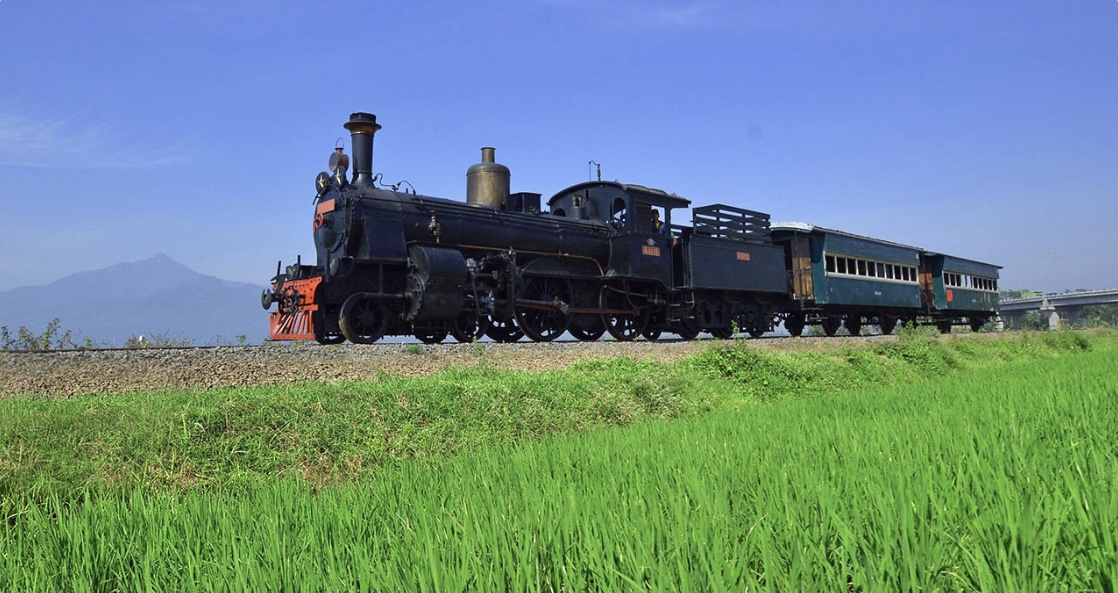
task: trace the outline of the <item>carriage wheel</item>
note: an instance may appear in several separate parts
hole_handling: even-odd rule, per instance
[[[979,316],[975,316],[970,318],[970,327],[973,332],[977,333],[985,326],[988,321],[988,318]]]
[[[495,341],[504,343],[515,342],[524,336],[524,332],[516,325],[515,321],[511,319],[503,320],[489,316],[488,326],[484,334]]]
[[[599,300],[600,308],[613,311],[601,314],[603,324],[610,335],[620,341],[630,341],[639,335],[647,322],[647,316],[634,313],[622,313],[616,311],[630,310],[631,306],[625,294],[608,286],[603,286]]]
[[[862,318],[857,315],[850,315],[845,318],[843,324],[851,336],[856,336],[860,335],[862,324]]]
[[[835,336],[841,325],[841,317],[828,315],[822,319],[822,328],[826,336],[831,337]]]
[[[936,322],[936,326],[941,334],[950,334],[952,330],[952,321],[949,319],[945,320],[940,320]]]
[[[565,281],[551,278],[530,278],[519,293],[521,299],[556,303],[556,308],[547,308],[536,305],[516,305],[515,314],[518,325],[528,337],[535,341],[546,342],[554,340],[566,331],[570,320],[569,314],[559,309],[558,305],[565,305],[571,301],[571,292],[569,284]]]
[[[806,320],[803,314],[790,314],[784,320],[783,324],[786,330],[793,337],[800,337],[804,329]]]
[[[486,334],[488,328],[489,318],[485,316],[478,316],[477,313],[471,310],[465,310],[460,313],[456,319],[451,322],[449,330],[451,335],[459,342],[464,343],[470,343],[476,341]]]
[[[897,318],[889,316],[881,316],[879,320],[879,325],[882,335],[889,335],[893,333],[897,324]]]
[[[357,344],[373,344],[383,336],[387,326],[389,312],[382,304],[365,293],[354,293],[348,297],[341,307],[339,318],[339,326],[344,337]]]

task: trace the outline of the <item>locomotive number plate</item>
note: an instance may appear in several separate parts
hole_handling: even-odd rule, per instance
[[[740,252],[736,252],[736,259],[740,261],[750,261],[750,252],[742,252],[738,251]]]
[[[651,246],[645,245],[640,249],[643,255],[655,256],[659,257],[661,254],[661,249],[657,246]]]

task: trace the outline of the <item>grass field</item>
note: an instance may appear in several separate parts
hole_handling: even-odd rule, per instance
[[[19,399],[0,402],[0,487],[8,527],[0,529],[0,590],[352,590],[698,590],[771,589],[1114,590],[1118,559],[1118,447],[1111,436],[1118,423],[1118,338],[1113,334],[1032,334],[997,340],[949,340],[913,335],[892,344],[767,354],[745,345],[720,348],[671,367],[628,360],[588,363],[561,373],[530,374],[454,371],[426,379],[213,392],[138,394],[65,400]]]

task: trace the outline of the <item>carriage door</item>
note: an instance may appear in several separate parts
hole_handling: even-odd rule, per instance
[[[796,234],[789,245],[790,267],[792,274],[792,285],[794,296],[797,300],[814,300],[813,290],[810,236]]]

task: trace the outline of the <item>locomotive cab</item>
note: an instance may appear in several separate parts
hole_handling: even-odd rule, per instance
[[[556,194],[547,202],[552,215],[600,222],[610,227],[610,254],[606,278],[632,279],[658,282],[666,287],[672,287],[673,269],[671,222],[673,209],[690,207],[690,200],[656,189],[615,182],[594,181],[573,186]]]

